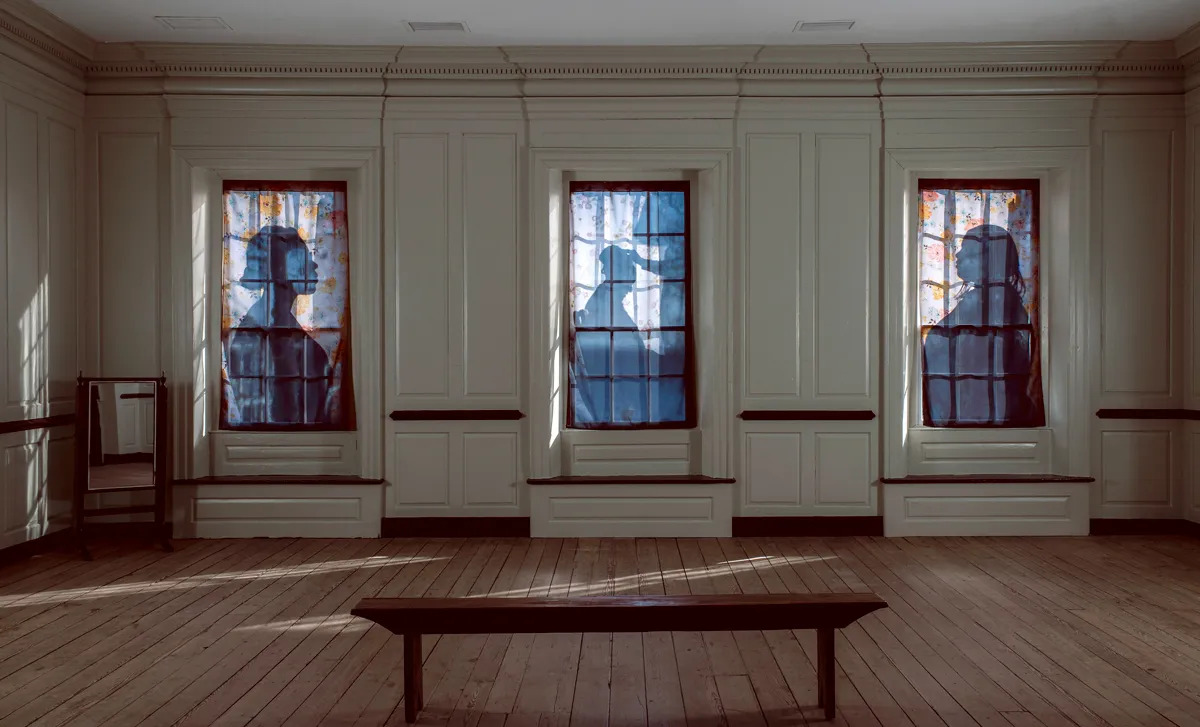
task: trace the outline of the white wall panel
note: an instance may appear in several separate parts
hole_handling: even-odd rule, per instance
[[[320,475],[354,475],[359,473],[359,459],[356,444],[357,432],[293,432],[284,437],[272,432],[248,432],[216,431],[211,434],[213,453],[213,475],[305,474]]]
[[[521,279],[518,267],[517,210],[520,179],[517,161],[517,137],[513,134],[465,134],[462,138],[463,235],[462,246],[465,306],[462,343],[465,355],[463,393],[467,397],[500,397],[516,400],[518,396],[519,347],[521,330],[518,321],[518,291]]]
[[[875,332],[871,293],[875,286],[872,237],[875,193],[873,187],[874,146],[870,135],[841,135],[820,133],[815,135],[815,221],[816,229],[814,269],[816,285],[812,288],[815,335],[813,350],[813,395],[818,399],[833,397],[860,397],[865,400],[871,395],[871,373],[874,368]]]
[[[40,204],[39,121],[37,111],[10,100],[4,103],[5,185],[5,253],[6,263],[4,281],[7,371],[4,402],[10,418],[19,418],[44,396],[43,386],[47,336],[43,295],[47,284],[42,278],[39,257],[42,248],[39,221]]]
[[[525,499],[524,464],[521,459],[521,424],[509,421],[448,421],[392,422],[389,434],[386,515],[392,516],[521,516]]]
[[[1035,484],[973,483],[969,484],[911,484],[883,486],[883,508],[885,535],[892,537],[933,536],[1039,536],[1086,535],[1089,529],[1087,483],[1041,483]]]
[[[413,431],[394,434],[391,486],[394,490],[393,501],[400,505],[440,506],[446,507],[451,505],[451,434],[442,432],[417,433]]]
[[[449,139],[447,135],[398,135],[393,138],[392,174],[396,224],[389,244],[395,245],[394,270],[396,298],[392,303],[396,346],[391,352],[396,395],[401,399],[408,397],[447,397],[451,395],[450,320],[449,211],[450,207],[449,164]]]
[[[869,505],[872,478],[872,461],[877,457],[870,432],[815,432],[815,505]]]
[[[513,432],[501,432],[491,433],[469,432],[462,435],[463,489],[463,505],[468,508],[472,506],[515,506],[519,504],[518,488],[523,487],[524,483],[518,481],[519,474],[518,457],[518,435]]]
[[[160,247],[162,242],[160,217],[159,152],[160,135],[156,133],[103,132],[98,137],[99,225],[99,324],[100,376],[156,376],[161,370],[159,332],[160,290],[159,285]]]
[[[617,485],[538,485],[530,488],[530,528],[532,537],[728,537],[732,530],[732,495],[728,484],[668,485],[648,483],[629,483]]]
[[[1050,472],[1052,433],[1049,429],[1014,429],[964,430],[919,428],[911,431],[910,436],[908,470],[910,474],[960,474],[967,472],[986,474],[1034,474]]]
[[[1174,131],[1154,129],[1121,130],[1107,129],[1101,135],[1102,188],[1099,203],[1102,268],[1102,359],[1101,386],[1103,393],[1169,397],[1176,392],[1173,380],[1174,322],[1181,313],[1173,310],[1174,301],[1171,269],[1177,208],[1173,178],[1176,151]]]
[[[316,483],[301,485],[184,485],[174,488],[172,502],[174,537],[186,538],[310,537],[315,538],[379,537],[382,517],[382,485]]]
[[[42,268],[47,272],[46,285],[48,350],[48,397],[51,402],[60,402],[73,407],[74,385],[79,368],[78,341],[79,270],[77,261],[80,256],[80,229],[79,206],[77,197],[79,157],[77,130],[55,119],[47,122],[48,167],[47,193],[48,259]]]
[[[628,431],[565,430],[561,434],[564,455],[563,474],[574,475],[665,475],[690,473],[692,456],[697,448],[694,443],[696,432],[684,430]]]
[[[1163,429],[1155,431],[1103,431],[1100,436],[1101,470],[1099,474],[1101,515],[1123,515],[1133,517],[1169,516],[1175,509],[1174,487],[1175,475],[1175,440],[1177,436],[1174,430]]]
[[[745,273],[743,311],[743,399],[794,400],[801,395],[800,363],[803,354],[811,350],[810,345],[800,338],[800,316],[801,194],[801,136],[797,134],[748,134],[745,143],[745,157],[743,197],[745,226],[743,265]]]
[[[745,502],[750,506],[784,504],[798,506],[802,504],[801,491],[802,469],[802,438],[800,432],[753,432],[746,434],[744,439],[745,475],[742,484],[745,493]]]

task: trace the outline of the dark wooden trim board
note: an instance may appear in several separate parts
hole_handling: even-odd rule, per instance
[[[385,480],[378,478],[366,478],[344,475],[228,475],[224,476],[209,476],[187,479],[174,480],[172,484],[176,486],[217,485],[343,485],[359,485],[382,484]]]
[[[1092,518],[1089,523],[1089,535],[1188,535],[1200,537],[1200,523],[1182,519],[1137,519],[1115,518]]]
[[[486,410],[402,410],[392,411],[389,416],[393,421],[461,421],[467,420],[484,421],[510,421],[523,419],[524,415],[520,410],[508,410],[488,409]]]
[[[738,417],[746,421],[869,421],[875,419],[875,412],[868,410],[758,410],[739,412]]]
[[[742,517],[734,516],[732,520],[732,536],[737,537],[792,537],[883,536],[883,516],[795,516]]]
[[[381,523],[381,537],[517,537],[530,537],[530,525],[528,517],[383,517]]]
[[[1176,409],[1161,408],[1163,409],[1140,408],[1142,409],[1099,409],[1096,413],[1097,418],[1106,419],[1153,420],[1183,420],[1200,421],[1200,410],[1182,408]]]
[[[153,399],[156,395],[151,392],[140,392],[138,393],[124,393],[120,395],[119,399]]]
[[[910,475],[902,477],[886,477],[879,479],[882,484],[981,484],[988,483],[1011,484],[1038,483],[1090,483],[1095,481],[1095,477],[1036,474],[973,474],[965,475],[952,474],[948,475]]]
[[[721,478],[702,475],[572,475],[544,478],[527,478],[527,483],[531,485],[588,485],[611,484],[728,484],[737,481],[732,478]]]
[[[20,420],[0,422],[0,435],[44,428],[69,425],[75,424],[75,414],[63,414],[54,416]]]

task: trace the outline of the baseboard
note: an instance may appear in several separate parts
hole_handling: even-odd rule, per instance
[[[529,517],[386,517],[381,519],[381,537],[453,537],[457,538],[480,537],[530,537]]]
[[[73,534],[69,528],[55,531],[40,537],[0,549],[0,566],[8,565],[61,548],[69,547],[73,542]]]
[[[733,537],[794,537],[883,536],[883,518],[879,516],[816,516],[740,517],[736,516],[732,519]]]
[[[1089,535],[1188,535],[1200,537],[1200,523],[1179,519],[1131,518],[1092,518],[1089,523]]]

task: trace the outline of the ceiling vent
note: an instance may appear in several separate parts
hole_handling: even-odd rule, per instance
[[[798,22],[794,28],[794,32],[826,31],[847,31],[851,29],[856,21],[847,20],[845,21],[812,21],[808,22],[802,21]]]
[[[221,18],[217,17],[160,16],[154,18],[162,25],[170,30],[209,31],[215,30],[228,31],[233,29]]]
[[[467,26],[462,22],[451,22],[447,21],[439,22],[424,22],[412,21],[407,23],[413,32],[427,32],[431,31],[442,32],[468,32]]]

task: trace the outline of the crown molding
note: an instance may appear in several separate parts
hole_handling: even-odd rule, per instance
[[[1178,36],[1173,42],[1177,56],[1182,58],[1196,51],[1200,50],[1200,22],[1197,22]]]
[[[526,98],[524,104],[527,119],[532,120],[570,119],[601,120],[636,119],[734,119],[739,101],[736,96],[717,97],[660,97],[596,98],[590,97]]]
[[[76,69],[84,69],[95,53],[96,41],[30,0],[5,0],[0,6],[0,28],[42,52]]]

